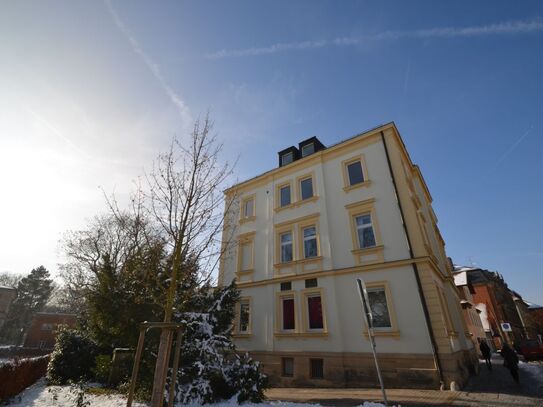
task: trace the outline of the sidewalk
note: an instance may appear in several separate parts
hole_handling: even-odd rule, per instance
[[[543,362],[520,363],[520,385],[514,383],[507,369],[502,366],[503,362],[500,356],[493,356],[493,370],[489,371],[482,362],[479,375],[471,378],[470,383],[460,392],[432,390],[387,389],[387,397],[390,405],[426,407],[433,406],[459,406],[507,407],[511,406],[520,407],[543,406]],[[268,399],[321,404],[325,406],[351,407],[359,405],[366,401],[383,402],[380,389],[339,389],[275,388],[267,391]]]

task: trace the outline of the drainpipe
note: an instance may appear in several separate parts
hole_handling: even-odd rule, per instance
[[[418,268],[416,262],[412,262],[412,266],[417,284],[419,295],[423,309],[431,345],[434,362],[438,372],[441,388],[444,388],[445,382],[441,366],[437,351],[437,346],[434,335],[428,309],[421,282]],[[383,130],[380,133],[386,156],[389,170],[396,197],[396,201],[399,209],[403,227],[407,242],[409,251],[410,259],[414,259],[410,236],[406,224],[403,209],[401,204],[396,182],[392,167],[387,145]]]

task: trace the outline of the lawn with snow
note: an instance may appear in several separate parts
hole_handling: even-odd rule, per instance
[[[45,381],[42,379],[17,396],[8,406],[19,407],[74,407],[77,396],[77,391],[69,386],[46,386]],[[126,406],[126,398],[122,395],[117,394],[111,395],[101,395],[85,394],[85,400],[89,402],[89,407],[122,407]],[[275,402],[266,402],[259,404],[245,403],[241,406],[248,407],[321,407],[317,404],[306,404],[287,402],[273,401]],[[239,405],[234,399],[206,406],[213,407],[234,407]],[[371,402],[366,402],[358,407],[383,407],[383,404]],[[140,403],[134,402],[133,407],[148,407],[148,405]],[[186,407],[198,407],[195,405],[183,406]]]

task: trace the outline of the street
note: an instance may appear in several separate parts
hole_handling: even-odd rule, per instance
[[[543,361],[539,361],[527,363],[521,362],[519,366],[520,376],[520,385],[514,382],[508,370],[503,367],[503,359],[497,354],[493,354],[493,371],[488,370],[484,362],[480,362],[480,372],[478,376],[474,376],[463,390],[459,392],[431,390],[387,389],[387,396],[391,405],[426,407],[435,406],[458,406],[469,407],[482,406],[486,407],[497,406],[514,406],[518,407],[543,406]],[[317,403],[328,406],[356,406],[365,401],[382,401],[379,389],[325,389],[277,388],[268,390],[267,395],[271,400],[281,400]]]

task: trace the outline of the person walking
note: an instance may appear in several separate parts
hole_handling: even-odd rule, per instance
[[[517,355],[515,351],[505,342],[501,350],[501,355],[504,359],[504,365],[510,372],[515,382],[519,384],[519,377],[518,366],[519,360]]]
[[[491,354],[491,350],[486,341],[484,340],[480,340],[480,345],[479,347],[484,360],[485,360],[486,365],[489,370],[492,370]]]

